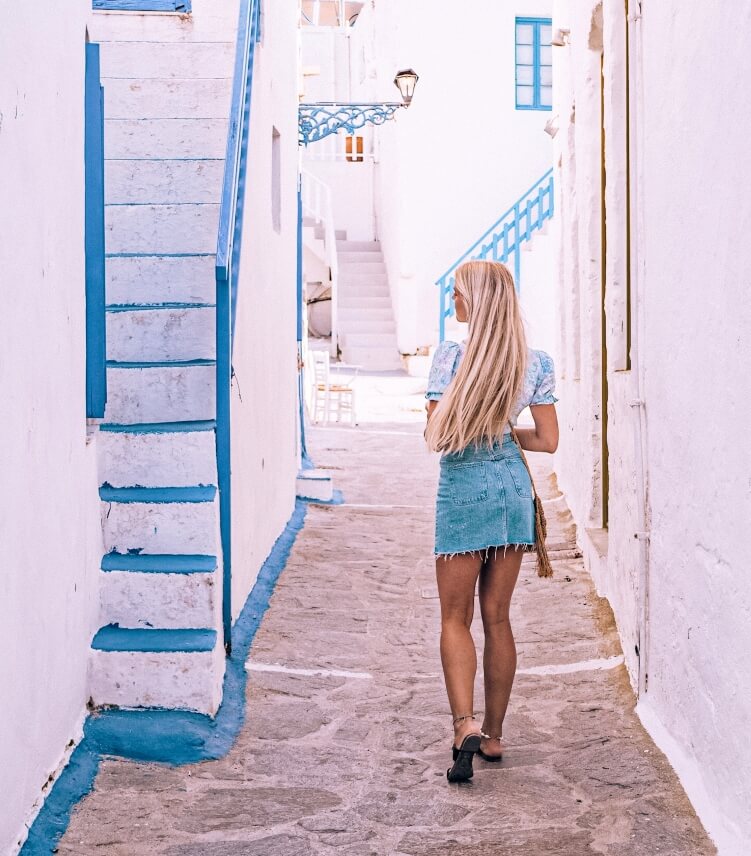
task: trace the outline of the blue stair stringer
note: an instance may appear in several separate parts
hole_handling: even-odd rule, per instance
[[[551,168],[509,208],[500,217],[435,283],[439,288],[439,339],[444,342],[446,319],[454,315],[453,290],[456,270],[463,262],[471,260],[491,260],[506,263],[513,254],[514,279],[518,291],[520,287],[521,271],[521,250],[554,214],[554,186],[553,169]]]

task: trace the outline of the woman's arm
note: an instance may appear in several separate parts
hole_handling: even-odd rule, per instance
[[[527,451],[535,451],[553,453],[558,448],[559,430],[557,416],[554,404],[533,405],[529,408],[535,424],[534,429],[528,428],[520,428],[516,430],[522,448]]]
[[[432,414],[438,404],[438,400],[429,399],[426,403],[427,421],[429,421]]]

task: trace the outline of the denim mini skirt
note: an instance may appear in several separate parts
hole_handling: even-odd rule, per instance
[[[513,438],[508,433],[503,440],[480,446],[470,445],[461,452],[444,455],[441,460],[436,506],[435,551],[436,556],[476,552],[486,553],[491,548],[508,546],[531,549],[535,542],[535,515],[531,480]]]

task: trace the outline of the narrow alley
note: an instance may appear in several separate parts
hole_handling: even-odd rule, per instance
[[[554,580],[537,579],[531,558],[525,559],[512,610],[520,664],[505,731],[509,747],[500,768],[477,760],[471,785],[447,785],[450,721],[438,654],[439,609],[432,560],[433,496],[438,462],[424,450],[420,399],[411,378],[392,376],[360,378],[361,406],[371,420],[356,427],[312,427],[307,442],[316,465],[332,472],[345,500],[341,506],[311,505],[252,647],[248,664],[246,722],[232,751],[222,760],[178,767],[104,760],[92,792],[76,809],[58,852],[78,856],[105,853],[109,856],[302,856],[326,854],[429,856],[433,854],[572,854],[699,856],[715,852],[666,760],[639,724],[610,609],[596,594],[575,548],[574,526],[543,455],[533,462],[548,506]],[[482,710],[480,677],[475,710]]]

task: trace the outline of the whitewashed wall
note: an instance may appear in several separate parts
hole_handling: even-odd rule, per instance
[[[420,76],[413,104],[379,132],[380,150],[375,192],[377,233],[383,244],[397,316],[400,350],[413,353],[416,347],[438,341],[438,290],[434,282],[496,219],[552,165],[551,140],[542,130],[551,112],[515,110],[515,16],[550,16],[551,0],[525,0],[513,6],[495,2],[476,2],[447,13],[426,2],[408,4],[387,0],[376,0],[375,5],[365,5],[352,34],[362,42],[352,50],[353,61],[365,62],[366,74],[358,74],[378,97],[399,100],[392,82],[396,70],[412,66]],[[532,314],[550,312],[547,299],[527,311]],[[555,342],[533,340],[530,344],[554,351]],[[543,244],[535,249],[552,260],[552,252]]]
[[[374,172],[373,145],[374,129],[368,126],[357,132],[364,137],[365,156],[363,162],[346,162],[345,157],[345,133],[340,133],[311,144],[302,150],[303,169],[313,174],[332,189],[332,204],[336,229],[346,231],[348,240],[371,241],[376,237],[374,198]],[[301,64],[304,72],[302,102],[331,101],[345,102],[360,99],[363,92],[358,60],[352,56],[359,24],[353,28],[317,27],[306,26],[301,29]]]
[[[557,52],[555,109],[568,118],[574,101],[576,122],[564,121],[557,139],[562,213],[559,258],[565,260],[558,287],[565,321],[561,392],[562,440],[557,459],[559,479],[580,526],[580,535],[599,589],[614,607],[632,680],[643,678],[638,710],[681,777],[688,794],[722,854],[747,854],[751,845],[751,750],[745,737],[751,703],[747,661],[751,645],[751,593],[743,541],[745,521],[751,518],[748,484],[751,460],[745,425],[751,413],[743,370],[750,358],[751,302],[748,291],[750,204],[739,167],[745,160],[750,121],[737,113],[736,82],[751,73],[747,44],[751,33],[751,11],[725,0],[709,7],[698,2],[632,3],[631,46],[631,368],[626,361],[625,15],[622,2],[604,1],[607,248],[606,270],[609,490],[609,532],[585,531],[600,526],[601,337],[599,327],[601,294],[591,266],[600,264],[600,244],[594,202],[599,195],[599,61],[590,39],[597,30],[596,3],[558,0],[553,25],[572,28],[571,46]],[[639,493],[648,497],[649,562],[642,566],[636,533],[643,528],[639,513]],[[637,478],[640,455],[638,409],[630,406],[640,396],[645,402],[644,441],[645,485]],[[633,649],[642,638],[641,658]]]
[[[84,58],[88,2],[73,0],[43,10],[33,4],[0,2],[0,289],[4,308],[0,314],[0,392],[4,416],[0,430],[3,482],[0,529],[4,568],[0,580],[0,687],[0,794],[0,853],[14,852],[36,810],[48,777],[58,769],[69,741],[78,739],[85,712],[87,657],[97,615],[96,581],[102,551],[97,490],[95,440],[88,443],[85,408],[84,243]]]
[[[298,9],[295,3],[264,3],[262,44],[256,50],[244,224],[234,363],[232,442],[233,528],[233,615],[237,617],[265,559],[293,510],[298,459],[296,300],[297,178]],[[272,221],[272,128],[280,133],[281,175],[281,231],[275,231]]]

